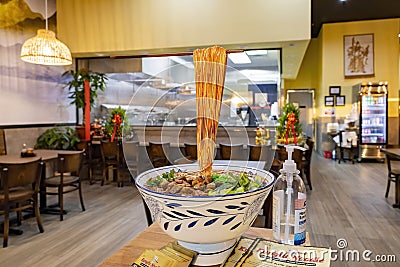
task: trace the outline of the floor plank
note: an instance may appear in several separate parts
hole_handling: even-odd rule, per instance
[[[0,249],[0,266],[97,266],[126,243],[146,228],[147,224],[144,216],[144,208],[139,194],[134,186],[117,187],[112,184],[101,187],[99,183],[91,185],[84,181],[83,188],[86,211],[82,213],[77,192],[67,194],[65,203],[68,214],[64,216],[64,221],[60,222],[57,215],[42,215],[45,232],[40,235],[35,219],[24,220],[21,227],[13,227],[24,230],[23,236],[9,236],[9,247]]]
[[[62,223],[56,215],[42,215],[45,232],[40,234],[34,219],[25,220],[19,228],[25,231],[22,236],[9,236],[9,248],[0,248],[0,266],[96,266],[146,228],[146,223],[142,201],[135,187],[131,185],[120,188],[111,183],[102,187],[98,183],[91,185],[85,182],[83,186],[86,211],[82,213],[77,194],[68,194],[66,202],[68,212]],[[348,244],[347,249],[339,250],[337,254],[350,250],[370,250],[375,254],[394,254],[400,262],[400,209],[392,209],[394,198],[394,184],[392,186],[388,200],[384,198],[387,170],[385,164],[372,162],[351,164],[347,162],[339,164],[314,154],[312,161],[312,176],[313,190],[307,192],[308,214],[307,227],[312,245],[336,248],[337,239],[345,238]],[[399,266],[395,263],[380,263],[352,262],[336,260],[330,266]]]
[[[340,163],[314,155],[312,164],[313,190],[308,192],[308,223],[307,227],[310,234],[311,244],[319,246],[330,247],[337,250],[336,257],[351,250],[357,250],[361,253],[365,250],[371,250],[373,255],[384,254],[388,255],[392,254],[396,256],[398,262],[400,261],[400,255],[398,251],[400,244],[399,240],[400,226],[400,210],[391,207],[394,200],[394,185],[393,183],[388,200],[384,198],[387,179],[387,170],[386,165],[378,162],[365,162],[353,164],[349,163]],[[360,262],[347,261],[339,256],[337,261],[332,262],[330,266],[398,266],[398,263],[389,263],[365,262],[361,257]],[[346,239],[348,246],[343,249],[338,249],[336,242],[341,238]]]

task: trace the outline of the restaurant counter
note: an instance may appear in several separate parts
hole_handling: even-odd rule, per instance
[[[131,128],[136,139],[140,142],[166,142],[183,144],[186,143],[196,143],[196,133],[197,129],[196,126],[187,126],[183,125],[181,126],[132,126]],[[216,143],[246,144],[255,143],[256,131],[257,127],[249,126],[245,127],[239,126],[219,126],[218,130]],[[275,136],[276,130],[275,126],[261,126],[268,131],[271,143],[275,144]]]
[[[138,167],[140,172],[153,168],[152,167],[146,151],[146,145],[150,142],[157,142],[170,143],[170,148],[168,152],[168,158],[171,163],[183,157],[183,148],[185,143],[196,143],[196,133],[197,129],[196,126],[168,126],[164,127],[156,126],[132,126],[134,140],[137,140],[141,144],[139,148],[139,162]],[[225,127],[219,126],[217,134],[216,144],[242,144],[246,148],[248,144],[255,144],[256,130],[257,127],[243,127],[231,126]],[[275,126],[266,126],[265,129],[268,129],[270,138],[269,139],[271,144],[275,144]],[[217,160],[218,159],[218,152],[217,155]]]

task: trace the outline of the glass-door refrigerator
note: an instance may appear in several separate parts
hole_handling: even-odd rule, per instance
[[[364,83],[360,85],[359,96],[360,97],[359,104],[360,117],[359,124],[359,160],[366,159],[384,159],[385,155],[380,152],[380,148],[387,144],[388,120],[388,115],[387,90],[388,86],[387,82],[382,82],[378,83]]]

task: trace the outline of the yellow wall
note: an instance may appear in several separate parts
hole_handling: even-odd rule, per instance
[[[301,89],[318,88],[319,76],[318,77],[319,61],[319,56],[318,51],[319,43],[317,39],[311,39],[310,43],[307,49],[306,53],[302,62],[296,80],[285,80],[285,89]]]
[[[323,26],[323,30],[322,40],[323,44],[322,63],[323,67],[322,74],[322,87],[321,92],[325,92],[328,95],[330,85],[341,85],[343,93],[346,95],[346,107],[336,107],[337,115],[342,116],[350,112],[351,86],[358,83],[367,81],[388,81],[389,85],[389,99],[398,98],[399,80],[398,76],[399,72],[398,54],[399,52],[399,41],[398,37],[399,31],[399,19],[388,19],[386,20],[377,20],[342,23],[327,24]],[[344,78],[343,35],[367,34],[374,33],[374,67],[375,73],[374,77],[362,78]],[[398,116],[397,103],[389,102],[389,116],[394,117]],[[319,99],[319,103],[323,103],[323,94]]]
[[[289,80],[285,81],[285,89],[316,88],[317,116],[322,112],[321,108],[324,107],[324,96],[329,95],[329,86],[336,85],[340,85],[342,89],[342,95],[346,95],[346,105],[343,107],[335,107],[338,116],[343,117],[350,112],[351,108],[352,86],[361,82],[388,81],[389,85],[389,117],[398,117],[399,63],[399,41],[398,34],[400,31],[400,19],[388,19],[384,20],[375,20],[340,23],[324,24],[317,39],[312,39],[304,60],[296,80]],[[374,66],[375,74],[373,77],[353,78],[344,78],[344,60],[343,41],[345,35],[369,34],[374,33]]]
[[[272,43],[296,40],[310,40],[311,0],[253,0],[249,1],[237,0],[94,0],[57,0],[57,29],[59,39],[66,43],[73,54],[92,52],[99,53],[112,52],[116,54],[128,51],[132,54],[155,50],[161,52],[170,49],[207,46],[215,44],[227,46],[234,44],[242,44],[249,47],[256,45],[264,47],[266,43]]]

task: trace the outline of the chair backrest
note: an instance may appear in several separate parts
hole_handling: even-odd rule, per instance
[[[149,153],[149,157],[166,157],[167,154],[169,149],[170,149],[170,143],[166,142],[165,143],[161,142],[149,142],[149,146],[147,148]]]
[[[304,156],[306,161],[310,161],[311,159],[312,154],[314,147],[314,142],[311,138],[307,138],[306,140],[306,144],[308,147],[306,151],[304,152]]]
[[[260,159],[261,151],[261,145],[248,144],[249,152],[249,160],[252,161],[258,161]]]
[[[170,143],[166,142],[165,143],[161,142],[149,142],[149,146],[146,147],[149,158],[154,167],[160,167],[169,165],[168,154],[170,150]]]
[[[91,146],[92,146],[91,141],[81,140],[82,141],[78,142],[76,146],[78,150],[84,150],[84,155],[87,157],[91,156],[91,151],[92,153]]]
[[[81,151],[77,151],[73,153],[58,153],[58,158],[57,171],[60,173],[71,173],[77,175],[79,174],[82,166],[82,162],[84,150]]]
[[[192,160],[197,160],[197,144],[194,144],[184,143],[184,147],[185,155],[186,157]]]
[[[42,169],[42,164],[40,158],[36,158],[29,161],[23,163],[19,163],[11,164],[1,165],[1,176],[0,183],[2,191],[6,192],[10,188],[17,187],[32,186],[32,184],[35,184],[35,191],[37,191],[40,180]]]
[[[249,160],[252,161],[264,161],[265,163],[264,169],[266,170],[270,170],[272,164],[275,157],[275,152],[272,148],[272,145],[258,145],[250,144],[248,145],[249,151]]]
[[[128,142],[124,142],[123,145],[123,150],[125,161],[130,163],[137,162],[139,155],[139,150],[138,152],[139,146],[139,142],[137,141],[130,141]]]
[[[219,144],[220,150],[220,155],[222,160],[247,160],[248,158],[247,154],[244,149],[243,146],[243,144]]]
[[[101,152],[103,160],[104,161],[108,159],[114,159],[119,160],[120,146],[119,142],[116,141],[114,142],[102,140],[101,143]]]
[[[261,151],[259,161],[264,161],[265,163],[264,169],[266,170],[270,170],[272,164],[275,157],[275,151],[272,147],[272,145],[262,145],[261,147]]]
[[[90,141],[82,140],[76,144],[77,149],[80,150],[86,150],[84,151],[88,152],[86,151],[90,144]]]
[[[4,129],[0,129],[0,155],[4,155],[8,154],[6,153],[7,149],[6,151],[6,145],[5,134]]]
[[[386,158],[387,166],[389,174],[390,175],[392,171],[392,162],[395,161],[398,163],[399,159],[390,155],[391,154],[386,154]],[[400,148],[400,145],[396,145],[389,144],[385,145],[385,148]],[[398,164],[396,164],[395,168],[398,167]]]

